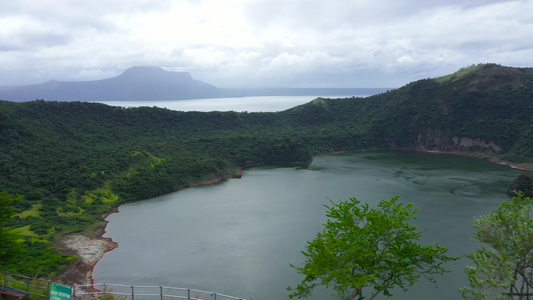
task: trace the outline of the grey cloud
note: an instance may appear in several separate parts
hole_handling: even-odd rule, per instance
[[[51,47],[68,44],[72,40],[72,36],[64,34],[44,33],[40,33],[28,32],[26,33],[19,33],[6,37],[0,37],[0,51],[29,51],[34,50],[41,47]]]
[[[435,8],[450,7],[456,7],[462,9],[467,9],[502,2],[498,0],[452,0],[444,1],[438,0],[426,1],[412,0],[394,1],[386,0],[364,1],[345,1],[299,0],[289,1],[267,0],[255,0],[246,9],[251,22],[257,24],[258,27],[267,26],[278,23],[285,23],[306,28],[318,28],[323,27],[327,29],[333,28],[343,24],[350,25],[364,25],[389,23],[410,17],[419,13],[423,13]]]
[[[60,17],[64,17],[70,14],[77,15],[92,15],[95,17],[100,17],[104,15],[119,13],[146,12],[168,9],[171,3],[171,0],[146,1],[148,0],[116,0],[112,1],[104,0],[80,1],[56,0],[43,1],[41,0],[20,0],[16,1],[3,1],[0,5],[1,11],[0,16],[15,14],[23,14],[40,15],[44,17],[51,16]]]
[[[4,1],[0,6],[0,18],[12,16],[22,16],[30,20],[35,20],[40,23],[45,27],[54,28],[58,28],[71,31],[78,29],[92,29],[98,31],[107,32],[117,30],[113,22],[113,17],[121,14],[144,13],[155,11],[162,11],[167,10],[170,4],[170,0],[153,1],[133,0],[118,0],[110,1],[104,0],[82,1],[76,1],[54,0],[49,1],[33,0],[19,0],[17,1]]]

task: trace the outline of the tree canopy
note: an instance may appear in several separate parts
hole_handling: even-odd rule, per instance
[[[531,172],[525,172],[518,175],[517,176],[509,185],[507,193],[514,196],[519,195],[521,192],[524,196],[529,197],[533,197],[533,173]]]
[[[16,233],[9,227],[5,226],[6,222],[10,219],[14,212],[13,207],[13,203],[14,203],[22,198],[21,196],[14,196],[3,191],[0,194],[0,266],[10,261],[20,248],[19,244],[17,241],[18,237]]]
[[[398,201],[398,196],[388,201],[381,200],[376,208],[371,208],[367,202],[363,204],[355,198],[326,206],[328,219],[322,232],[318,233],[315,239],[307,243],[306,251],[301,251],[306,259],[303,267],[292,266],[305,277],[296,288],[289,287],[291,297],[309,297],[316,286],[323,285],[336,291],[342,299],[363,299],[363,288],[371,289],[369,300],[380,294],[391,295],[391,289],[396,287],[406,290],[422,276],[434,282],[433,275],[447,272],[442,263],[458,258],[446,256],[447,249],[437,244],[423,246],[418,242],[422,233],[409,223],[417,210],[410,204],[404,204]]]
[[[520,195],[502,203],[499,207],[486,215],[474,219],[473,223],[474,233],[474,239],[485,244],[469,255],[475,265],[465,267],[470,286],[461,289],[464,298],[469,299],[533,299],[533,200]]]

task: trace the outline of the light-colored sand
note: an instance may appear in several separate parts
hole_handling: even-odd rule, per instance
[[[87,264],[93,266],[101,259],[105,252],[109,251],[117,247],[116,243],[115,243],[109,239],[99,238],[90,238],[86,236],[80,235],[71,235],[62,239],[60,242],[64,247],[74,252],[78,256]]]
[[[72,265],[69,269],[58,277],[58,279],[70,284],[75,284],[85,286],[81,289],[91,292],[95,292],[92,287],[93,281],[92,275],[93,269],[96,264],[103,256],[105,252],[110,251],[118,247],[118,245],[109,238],[92,238],[82,235],[69,235],[59,241],[60,248],[62,248],[65,253],[78,256],[81,261]]]

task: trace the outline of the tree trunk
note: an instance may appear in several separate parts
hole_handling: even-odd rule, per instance
[[[352,300],[356,298],[357,296],[361,296],[362,294],[362,289],[356,289],[354,292],[349,295],[346,299],[348,300]]]

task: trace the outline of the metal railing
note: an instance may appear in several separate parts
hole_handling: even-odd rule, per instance
[[[89,285],[75,285],[73,288],[73,298],[76,299],[94,298],[127,300],[144,299],[161,300],[170,299],[205,300],[209,299],[216,300],[224,300],[228,299],[235,300],[246,300],[243,298],[235,297],[219,293],[194,289],[160,286],[135,286],[115,284],[93,284]]]
[[[213,292],[194,289],[160,286],[136,286],[116,284],[105,284],[73,285],[72,290],[71,299],[78,300],[90,299],[115,300],[140,300],[171,300],[175,299],[198,300],[246,300],[246,299]],[[21,290],[36,296],[49,298],[52,281],[43,279],[33,278],[8,272],[3,272],[3,276],[0,276],[0,286]]]
[[[28,277],[23,275],[15,274],[8,272],[3,272],[3,276],[0,276],[0,286],[2,286],[27,292],[31,295],[48,298],[50,293],[50,289],[52,282],[51,280],[47,280],[35,278]]]

